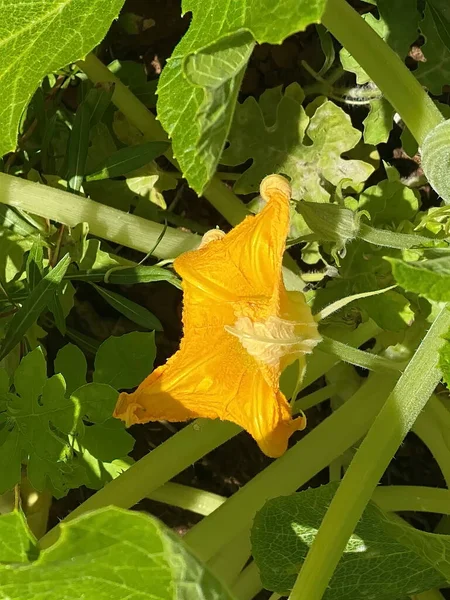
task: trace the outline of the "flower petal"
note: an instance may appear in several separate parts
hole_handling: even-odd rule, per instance
[[[247,217],[223,238],[209,243],[203,247],[183,254],[174,261],[174,268],[183,279],[202,289],[217,300],[232,301],[240,298],[260,296],[271,297],[277,294],[281,281],[281,268],[285,242],[289,227],[289,186],[285,180],[278,176],[269,176],[261,186],[261,193],[268,203],[258,215]],[[278,181],[279,187],[269,184]]]

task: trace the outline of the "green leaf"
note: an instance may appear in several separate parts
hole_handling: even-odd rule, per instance
[[[130,600],[172,600],[176,598],[203,600],[232,600],[232,596],[198,558],[184,545],[182,540],[155,519],[141,513],[111,507],[81,517],[61,526],[61,535],[57,544],[41,552],[38,559],[29,566],[9,565],[0,569],[0,586],[8,592],[8,596],[17,600],[42,596],[42,590],[47,590],[46,596],[49,600],[67,598],[122,600],[126,597]]]
[[[24,237],[7,229],[0,228],[0,281],[8,283],[22,270],[23,258],[24,253],[32,247],[35,239],[31,237]]]
[[[389,0],[377,0],[377,4],[381,18],[377,19],[370,13],[366,13],[363,17],[367,24],[403,59],[405,58],[412,43],[416,40],[418,32],[419,13],[415,3],[410,0],[398,0],[395,2],[389,2]],[[365,84],[371,81],[369,77],[349,52],[344,47],[340,53],[341,63],[345,70],[355,73],[359,85]]]
[[[111,417],[118,398],[118,392],[108,384],[94,382],[83,385],[72,392],[71,397],[81,408],[83,418],[90,423],[102,423]]]
[[[394,258],[386,257],[392,267],[392,272],[395,279],[400,286],[409,291],[414,292],[434,301],[442,302],[446,302],[450,301],[450,255],[440,257],[427,260],[414,262],[407,262],[403,260]]]
[[[0,432],[0,462],[2,466],[2,476],[0,482],[0,493],[7,491],[20,481],[22,459],[27,459],[27,474],[31,484],[38,490],[43,490],[50,484],[57,489],[61,489],[64,468],[70,449],[66,435],[75,430],[77,419],[76,405],[65,397],[65,384],[62,376],[56,375],[47,380],[46,375],[46,362],[41,350],[38,348],[23,358],[14,375],[15,394],[9,394],[4,402],[3,411],[0,415],[0,422],[3,426]]]
[[[32,291],[41,280],[43,276],[43,248],[41,240],[36,240],[33,244],[28,255],[26,266],[27,282],[30,289]]]
[[[29,328],[38,318],[47,305],[52,296],[57,290],[66,272],[71,260],[68,254],[51,270],[45,276],[31,292],[9,323],[6,334],[0,346],[0,360],[6,356],[22,338]]]
[[[380,182],[375,186],[368,187],[359,197],[359,208],[367,211],[371,217],[371,225],[378,227],[385,225],[391,226],[393,225],[397,226],[403,221],[407,221],[412,220],[418,211],[419,205],[419,193],[402,184],[400,181],[393,181],[385,180]]]
[[[67,393],[69,394],[86,383],[87,363],[85,356],[81,349],[74,345],[69,343],[62,347],[57,353],[54,364],[54,369],[55,373],[61,373],[65,380]]]
[[[446,558],[450,545],[450,536],[430,534],[413,529],[410,525],[392,520],[370,501],[349,542],[324,596],[324,600],[346,600],[350,598],[374,597],[378,600],[391,600],[415,595],[432,588],[444,585],[448,578],[450,566]],[[289,496],[269,500],[255,518],[252,533],[252,544],[253,554],[259,569],[264,587],[284,594],[291,589],[331,500],[337,488],[337,484],[333,483],[318,488],[314,488]]]
[[[370,103],[369,113],[363,122],[364,128],[364,143],[372,145],[376,145],[387,142],[393,126],[393,118],[395,113],[394,109],[388,101],[383,98],[372,100]]]
[[[432,14],[438,30],[440,38],[443,44],[450,50],[450,6],[446,0],[427,0],[430,10]]]
[[[117,458],[126,456],[133,449],[134,443],[134,438],[126,432],[124,423],[114,418],[110,418],[103,422],[86,428],[82,442],[83,449],[88,451],[97,461],[110,462]]]
[[[154,333],[133,332],[119,337],[112,336],[102,343],[96,355],[95,362],[94,381],[107,384],[117,389],[128,389],[137,386],[152,370],[156,352]]]
[[[450,165],[450,120],[445,120],[429,132],[425,138],[421,149],[422,167],[427,178],[432,187],[442,198],[446,204],[450,204],[450,177],[449,173]]]
[[[318,107],[311,119],[307,115],[301,104],[303,100],[303,93],[298,84],[294,83],[287,87],[277,107],[277,119],[275,124],[269,126],[265,121],[261,107],[253,97],[249,97],[243,104],[238,104],[229,137],[230,145],[224,152],[220,163],[231,165],[238,165],[252,158],[252,164],[237,180],[234,189],[237,193],[249,193],[258,190],[261,180],[267,175],[275,172],[290,176],[294,199],[316,202],[323,202],[329,200],[330,194],[326,187],[335,186],[344,178],[348,178],[357,183],[365,181],[374,170],[372,166],[362,161],[342,159],[340,155],[355,147],[361,137],[361,133],[352,127],[350,119],[340,108],[328,100]]]
[[[443,13],[437,10],[434,2],[427,1],[425,8],[424,17],[420,24],[420,28],[422,33],[425,38],[425,42],[421,49],[427,62],[419,62],[415,74],[419,81],[433,94],[440,95],[442,91],[442,87],[448,83],[450,79],[450,49],[447,45],[447,39],[444,32],[445,25],[442,19]],[[444,39],[440,35],[444,33]]]
[[[36,546],[36,541],[28,528],[26,520],[22,512],[16,511],[0,516],[0,564],[15,563],[29,563],[39,555]]]
[[[68,189],[75,192],[79,192],[82,186],[88,154],[90,130],[91,110],[90,104],[85,101],[78,105],[69,139],[67,154],[68,165],[67,172],[67,177]],[[95,90],[90,91],[95,93]]]
[[[96,165],[96,171],[90,174],[86,175],[86,181],[92,181],[118,177],[140,168],[144,166],[165,152],[168,148],[169,144],[165,142],[148,142],[143,144],[123,148],[117,151],[101,163]]]
[[[173,150],[183,173],[192,188],[200,194],[214,173],[228,133],[241,80],[255,41],[279,44],[289,35],[305,29],[309,24],[319,22],[325,6],[325,0],[285,0],[282,10],[274,9],[274,5],[267,0],[245,0],[239,4],[239,8],[222,0],[213,4],[206,10],[202,0],[184,0],[183,11],[193,12],[193,18],[188,32],[175,49],[160,78],[158,88],[158,117],[173,141]]]
[[[141,326],[151,330],[162,331],[163,328],[159,320],[149,311],[144,307],[116,293],[91,283],[91,284],[107,303],[127,318]]]
[[[124,0],[67,0],[61,3],[50,0],[32,3],[3,3],[0,8],[0,15],[2,47],[0,63],[0,100],[4,108],[0,117],[0,130],[2,134],[0,146],[0,156],[15,150],[19,121],[23,110],[41,81],[49,73],[54,72],[68,64],[82,58],[103,39],[112,21],[116,18]]]
[[[443,380],[447,387],[450,388],[450,336],[448,333],[445,339],[447,340],[440,350],[439,355],[439,367],[442,372]]]

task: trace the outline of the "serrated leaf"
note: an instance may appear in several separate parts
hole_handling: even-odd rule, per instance
[[[184,0],[183,11],[193,12],[193,18],[189,31],[175,49],[160,78],[158,88],[158,116],[173,142],[173,151],[191,187],[200,194],[214,173],[229,129],[241,79],[255,41],[280,44],[287,36],[304,29],[310,24],[319,21],[325,6],[324,0],[286,0],[282,10],[276,10],[270,0],[246,0],[236,5],[222,1],[210,4],[206,9],[201,0]]]
[[[370,501],[348,544],[324,596],[324,600],[349,600],[374,597],[378,600],[389,600],[413,596],[429,589],[443,585],[447,581],[450,564],[445,560],[450,544],[450,536],[431,534],[419,531],[406,524],[392,520]],[[284,594],[292,588],[299,570],[313,541],[325,513],[337,488],[337,484],[332,483],[318,488],[312,488],[293,495],[269,500],[260,512],[256,515],[252,531],[252,550],[259,569],[264,587]]]
[[[441,302],[446,302],[450,301],[450,256],[442,256],[444,257],[414,262],[407,262],[401,259],[386,257],[392,267],[392,272],[395,279],[400,286],[407,290],[421,295],[431,300]]]
[[[8,354],[21,339],[26,332],[37,319],[45,308],[52,296],[57,290],[66,272],[71,260],[70,256],[67,254],[52,270],[48,272],[33,290],[23,303],[21,307],[14,315],[8,325],[5,337],[2,341],[0,348],[0,360]]]
[[[434,9],[433,3],[427,2],[425,7],[424,18],[420,23],[420,30],[425,38],[425,42],[421,49],[427,62],[419,62],[418,67],[415,74],[419,81],[433,94],[440,95],[442,91],[442,87],[448,83],[450,79],[450,49],[442,39],[440,34],[442,26],[442,22],[439,18],[439,14]]]
[[[47,380],[46,375],[46,363],[41,350],[38,348],[23,358],[14,375],[15,394],[8,394],[0,420],[4,425],[0,435],[0,462],[2,466],[2,476],[0,482],[0,493],[7,491],[20,481],[22,459],[27,459],[27,474],[31,484],[38,490],[42,490],[48,486],[48,478],[57,489],[60,485],[64,462],[68,452],[68,443],[64,436],[73,431],[76,425],[76,406],[65,398],[65,384],[62,376],[56,375]]]
[[[28,528],[26,520],[22,512],[16,511],[0,516],[0,564],[17,563],[28,563],[37,558],[38,553],[36,545],[36,540]]]
[[[50,590],[46,596],[49,600],[64,598],[82,598],[86,600],[106,599],[111,600],[168,600],[175,598],[194,598],[198,600],[232,600],[232,596],[198,558],[184,545],[182,540],[155,519],[140,513],[111,507],[81,517],[61,526],[61,535],[57,544],[41,552],[38,559],[29,566],[10,565],[6,568],[0,568],[0,586],[8,592],[8,596],[17,600],[42,596],[42,590]]]
[[[138,385],[152,370],[156,352],[154,333],[133,332],[119,337],[112,336],[102,343],[96,355],[95,362],[94,381],[107,384],[118,390],[132,388]]]
[[[86,181],[93,181],[117,177],[127,174],[146,165],[165,152],[170,145],[165,142],[148,142],[140,145],[122,148],[111,155],[102,163],[96,165],[96,171],[86,175]]]
[[[238,104],[229,137],[230,146],[225,150],[220,162],[227,165],[238,165],[252,158],[252,166],[245,171],[236,182],[234,189],[237,193],[248,193],[258,190],[261,180],[270,173],[281,173],[290,177],[294,198],[315,202],[323,202],[328,200],[330,196],[328,189],[338,185],[343,178],[348,178],[357,183],[365,181],[375,168],[364,161],[343,159],[341,155],[356,146],[361,137],[361,133],[352,127],[350,119],[340,108],[330,101],[326,101],[318,107],[311,119],[306,114],[302,106],[303,92],[295,82],[288,87],[278,105],[276,124],[267,126],[261,108],[253,97],[249,97],[243,104]]]
[[[91,284],[107,303],[127,318],[141,326],[151,330],[162,331],[163,328],[159,320],[149,311],[144,307],[116,293],[91,283]]]
[[[112,21],[116,18],[124,0],[44,0],[40,2],[3,3],[0,7],[0,38],[2,42],[0,66],[0,98],[4,108],[0,117],[0,130],[2,134],[0,145],[0,156],[14,150],[16,146],[18,125],[22,112],[42,79],[49,73],[54,72],[68,64],[82,58],[103,39]]]

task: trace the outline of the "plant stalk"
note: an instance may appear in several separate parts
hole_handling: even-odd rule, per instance
[[[438,351],[445,342],[442,336],[446,334],[450,326],[450,314],[445,305],[432,325],[364,439],[342,481],[323,520],[316,537],[309,551],[290,596],[290,600],[321,600],[348,541],[387,466],[404,438],[421,412],[441,377],[441,373],[437,365],[438,359]]]
[[[53,220],[70,227],[87,221],[91,234],[146,253],[152,249],[164,229],[164,226],[142,218],[67,192],[54,188],[0,173],[0,202],[38,216]],[[184,252],[195,248],[201,241],[199,236],[167,227],[164,235],[154,252],[155,256],[162,259],[175,257]]]

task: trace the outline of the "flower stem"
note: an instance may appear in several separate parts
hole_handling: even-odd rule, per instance
[[[291,593],[290,600],[321,600],[348,541],[382,475],[405,436],[424,407],[441,377],[441,373],[437,365],[438,351],[445,342],[442,336],[447,332],[450,326],[450,314],[445,306],[438,315],[373,424],[355,456],[341,483],[324,518]]]
[[[167,140],[167,135],[155,117],[147,108],[95,55],[91,53],[83,60],[76,64],[94,83],[111,82],[115,84],[112,100],[118,109],[125,115],[129,122],[136,126],[148,140]],[[203,194],[209,201],[227,220],[230,224],[235,225],[241,221],[248,213],[244,205],[239,199],[218,177],[214,177]],[[170,150],[166,156],[178,169],[178,165]]]
[[[400,115],[404,122],[420,145],[428,133],[444,119],[434,103],[417,80],[394,51],[389,46],[360,16],[345,0],[328,0],[325,11],[322,17],[322,23],[352,55],[383,93],[386,98]]]
[[[67,192],[54,188],[0,173],[0,202],[5,204],[45,218],[50,219],[71,227],[83,222],[87,222],[91,234],[146,253],[154,246],[165,226]],[[199,244],[200,240],[199,236],[167,227],[163,237],[155,250],[155,255],[159,258],[173,258],[184,252],[193,248]]]

